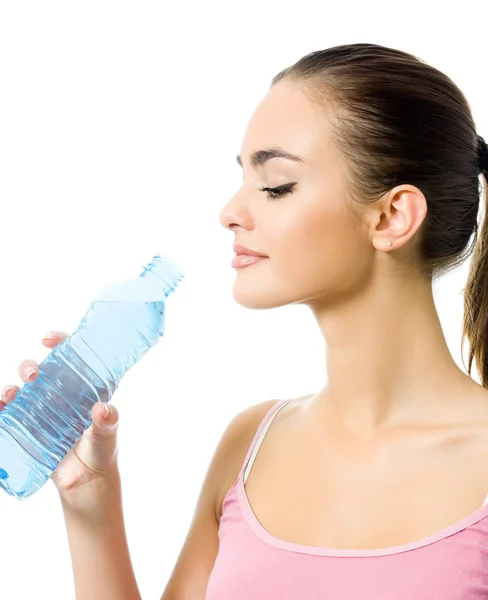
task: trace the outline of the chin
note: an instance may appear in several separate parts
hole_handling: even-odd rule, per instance
[[[242,281],[236,280],[233,287],[233,296],[236,303],[246,308],[258,310],[261,309],[270,309],[285,306],[297,302],[297,298],[289,293],[282,289],[273,288],[272,284],[269,280],[260,282]]]

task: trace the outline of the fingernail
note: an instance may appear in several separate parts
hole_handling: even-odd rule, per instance
[[[104,406],[104,411],[102,414],[102,418],[107,419],[109,418],[110,414],[110,409],[108,404],[106,402]]]
[[[36,373],[36,369],[32,367],[27,367],[24,372],[24,373],[27,378],[33,377],[31,376]]]
[[[10,391],[14,388],[13,387],[9,385],[8,385],[4,387],[1,393],[1,397],[2,396],[6,397],[9,392]]]
[[[41,339],[46,340],[50,340],[54,339],[55,335],[56,334],[49,332],[51,333],[48,333]]]

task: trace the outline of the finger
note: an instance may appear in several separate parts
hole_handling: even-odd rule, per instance
[[[117,408],[109,403],[97,402],[92,409],[92,422],[97,432],[112,432],[117,429],[119,418],[119,414]]]
[[[20,363],[18,370],[19,375],[24,382],[32,382],[37,378],[38,374],[38,366],[36,362],[30,359],[26,359]]]
[[[58,345],[66,339],[69,335],[68,333],[56,330],[52,330],[45,335],[42,340],[43,345],[50,347],[54,347]]]
[[[8,404],[15,399],[15,397],[20,388],[14,385],[8,385],[3,388],[1,393],[0,400],[0,411]]]
[[[36,362],[30,359],[26,359],[20,363],[18,371],[23,382],[34,382],[38,375],[38,366]],[[53,338],[48,338],[44,337],[43,340],[44,345],[48,345],[53,348],[59,344],[67,338],[68,334],[64,332],[55,330],[57,331],[48,332],[53,334]]]

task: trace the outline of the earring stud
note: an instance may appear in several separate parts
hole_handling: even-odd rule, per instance
[[[392,246],[392,242],[390,240],[387,245],[390,246]]]

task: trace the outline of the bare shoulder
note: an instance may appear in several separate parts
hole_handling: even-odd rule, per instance
[[[217,522],[220,522],[222,511],[222,505],[226,495],[236,479],[243,464],[249,448],[259,426],[270,409],[281,400],[272,399],[257,403],[246,408],[235,415],[228,425],[221,439],[221,444],[225,444],[227,452],[222,451],[221,455],[225,462],[221,466],[219,490],[216,495],[215,513]],[[293,407],[303,399],[301,397],[292,400],[288,405],[284,407],[282,412],[293,412]]]
[[[222,449],[222,457],[224,461],[221,466],[219,489],[216,494],[215,513],[217,522],[220,522],[222,511],[222,506],[225,496],[237,477],[241,468],[252,440],[260,424],[269,410],[280,400],[272,399],[257,403],[246,408],[235,415],[228,424],[224,433],[221,439],[221,444],[226,447]]]

